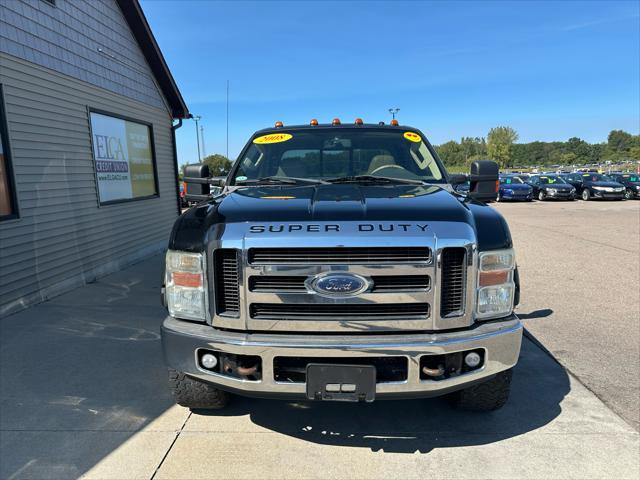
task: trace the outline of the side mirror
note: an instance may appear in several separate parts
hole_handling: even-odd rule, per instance
[[[185,199],[188,201],[198,201],[207,200],[210,195],[210,174],[208,165],[204,164],[194,164],[185,166],[184,175],[184,181],[186,185],[186,190]]]
[[[472,162],[469,176],[470,186],[469,197],[475,200],[486,202],[496,200],[499,187],[499,168],[497,163],[489,160],[479,160]]]

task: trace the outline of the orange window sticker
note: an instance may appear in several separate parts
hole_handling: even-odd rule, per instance
[[[261,196],[260,198],[264,199],[268,199],[285,200],[295,199],[297,197],[291,196]]]
[[[255,138],[252,143],[259,144],[266,144],[279,143],[284,142],[290,140],[293,136],[287,133],[275,133],[271,134],[265,135]]]
[[[422,141],[422,140],[421,136],[416,133],[412,132],[405,132],[404,134],[404,138],[413,142],[418,143]]]

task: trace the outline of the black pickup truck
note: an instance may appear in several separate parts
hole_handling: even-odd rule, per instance
[[[511,234],[503,216],[482,201],[495,200],[498,186],[498,166],[492,161],[473,162],[470,175],[450,175],[421,131],[396,124],[342,124],[336,119],[331,124],[284,127],[281,123],[253,134],[226,178],[211,178],[205,165],[186,166],[185,173],[190,201],[200,202],[178,217],[171,234],[161,297],[169,312],[162,326],[162,342],[176,403],[192,408],[222,408],[233,393],[249,396],[316,400],[357,401],[447,395],[455,406],[482,411],[499,409],[508,399],[513,367],[520,353],[522,326],[513,311],[520,293]],[[453,185],[470,182],[467,195],[454,192]],[[210,185],[220,185],[221,191],[211,195]]]

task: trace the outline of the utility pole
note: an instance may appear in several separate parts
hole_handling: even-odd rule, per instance
[[[392,115],[392,119],[395,119],[396,115],[400,110],[399,108],[395,107],[393,108],[389,108],[388,110]]]
[[[200,141],[198,122],[202,117],[198,115],[196,115],[192,118],[194,118],[196,126],[197,145],[198,153],[198,160],[200,164],[201,160]]]
[[[201,136],[200,134],[202,145],[202,154],[203,158],[206,158],[205,140],[204,135],[204,126],[202,125],[200,126],[200,130]]]
[[[226,91],[226,157],[228,160],[229,156],[229,80],[227,80]]]

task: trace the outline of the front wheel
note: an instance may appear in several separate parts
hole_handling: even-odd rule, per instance
[[[540,190],[538,193],[538,200],[543,201],[546,199],[546,196],[543,190]]]
[[[505,405],[509,397],[512,378],[512,370],[510,369],[499,373],[493,378],[487,381],[450,394],[448,396],[449,403],[456,408],[472,411],[481,412],[489,412],[499,409]]]
[[[582,200],[585,201],[589,201],[591,197],[590,191],[588,189],[584,189],[582,193]]]
[[[226,392],[218,389],[207,383],[188,376],[183,373],[173,369],[169,369],[169,385],[176,403],[182,406],[192,409],[222,409],[228,404],[230,395]]]
[[[634,194],[631,189],[626,189],[624,197],[625,197],[625,199],[629,200],[633,199]]]

